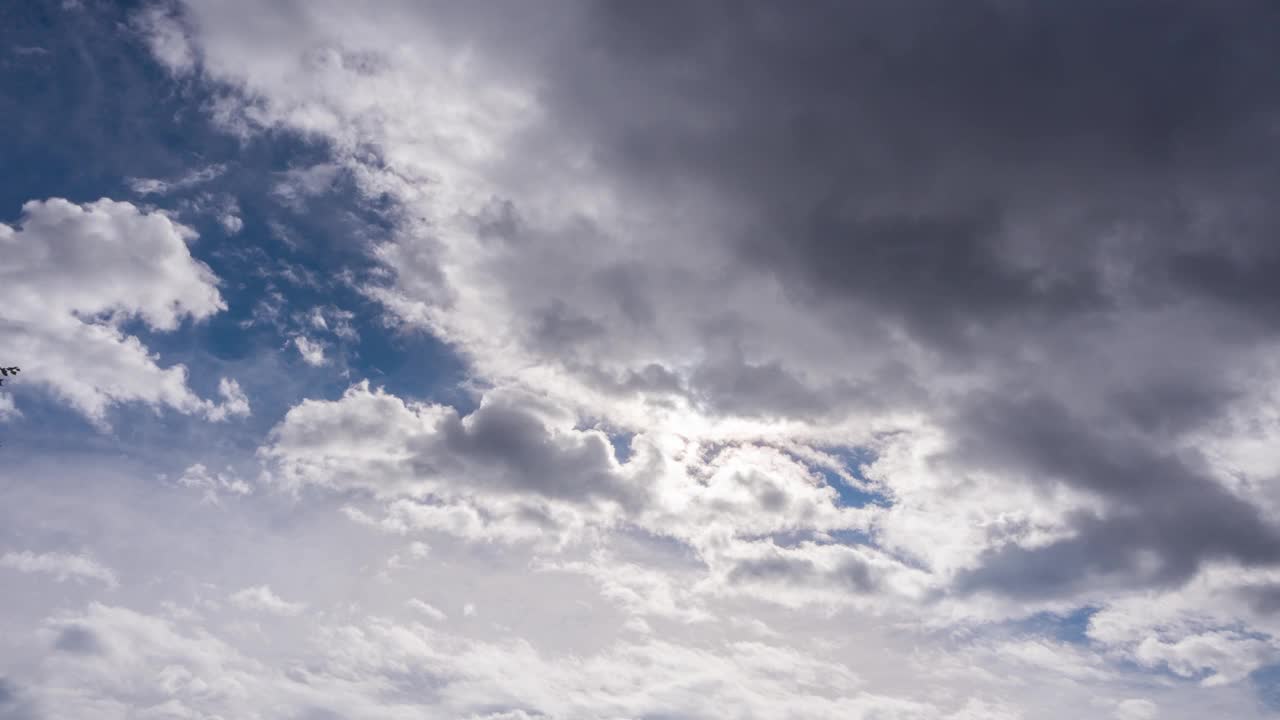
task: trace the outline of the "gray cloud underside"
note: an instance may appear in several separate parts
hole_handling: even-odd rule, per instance
[[[1025,3],[810,3],[802,13],[770,3],[600,3],[551,13],[550,30],[519,37],[503,18],[446,15],[443,23],[538,79],[543,121],[528,129],[507,170],[514,188],[538,142],[586,148],[597,171],[623,197],[701,217],[715,230],[698,238],[723,264],[714,275],[689,273],[714,298],[717,282],[774,284],[785,306],[840,339],[814,359],[781,347],[744,307],[671,307],[663,295],[682,282],[681,271],[628,255],[585,268],[580,282],[608,288],[576,297],[519,277],[517,263],[556,260],[558,232],[594,242],[611,231],[589,224],[551,230],[526,220],[517,191],[481,215],[482,236],[512,245],[512,269],[496,269],[520,304],[529,353],[618,393],[690,398],[711,414],[822,420],[856,409],[908,409],[939,418],[953,438],[947,469],[997,471],[1034,486],[1067,487],[1101,498],[1107,509],[1073,514],[1070,537],[1041,547],[992,548],[959,588],[1041,596],[1116,574],[1139,584],[1183,582],[1208,558],[1271,566],[1280,558],[1277,527],[1264,511],[1214,479],[1193,440],[1252,390],[1276,336],[1277,215],[1267,197],[1278,176],[1275,123],[1280,109],[1280,11],[1267,3]],[[611,343],[671,350],[642,338],[666,334],[677,315],[707,352],[702,361],[629,364],[607,351]],[[652,253],[677,259],[689,249],[655,235],[638,237]],[[1138,573],[1135,557],[1154,552],[1158,569]]]

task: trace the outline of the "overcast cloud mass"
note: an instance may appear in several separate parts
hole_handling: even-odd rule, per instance
[[[864,0],[785,2],[205,0],[39,0],[0,8],[0,365],[23,369],[0,386],[0,720],[744,719],[985,720],[1266,718],[1280,715],[1280,175],[1280,6],[1265,0]]]

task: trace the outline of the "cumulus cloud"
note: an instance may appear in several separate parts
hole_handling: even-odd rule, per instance
[[[197,397],[187,385],[187,369],[181,365],[163,367],[137,337],[126,333],[122,326],[137,319],[155,331],[173,331],[184,319],[201,320],[225,308],[212,271],[191,256],[188,245],[196,237],[191,230],[158,213],[146,213],[129,203],[105,199],[82,205],[56,198],[25,203],[21,220],[17,226],[0,225],[0,251],[6,259],[0,274],[0,322],[5,327],[8,352],[24,370],[23,380],[45,387],[101,427],[107,424],[107,408],[118,403],[137,402],[187,413],[209,414],[216,419],[248,412],[248,407],[234,382],[222,381],[223,406]]]
[[[362,488],[383,495],[448,492],[452,480],[462,474],[478,489],[512,496],[529,495],[571,503],[590,503],[594,500],[624,502],[637,498],[640,490],[627,482],[603,433],[573,429],[572,417],[558,416],[525,395],[490,394],[472,414],[462,417],[451,407],[407,402],[365,382],[350,387],[337,402],[308,400],[294,407],[271,433],[271,441],[260,453],[274,464],[276,481],[294,491],[309,485]]]
[[[603,529],[629,526],[688,543],[708,565],[716,581],[781,600],[775,586],[788,585],[789,603],[856,601],[845,591],[882,589],[919,594],[923,580],[901,562],[870,548],[854,549],[833,542],[832,533],[871,530],[879,509],[841,506],[837,490],[808,463],[779,449],[751,444],[706,447],[663,434],[632,438],[633,453],[625,463],[618,460],[611,440],[600,430],[579,428],[571,412],[528,393],[498,390],[486,394],[472,413],[463,417],[451,407],[408,402],[364,382],[350,387],[338,401],[306,401],[290,410],[258,453],[268,464],[274,486],[296,493],[312,487],[382,499],[380,510],[348,505],[344,510],[353,521],[394,533],[437,532],[475,540],[518,542],[539,539],[560,543]],[[758,540],[777,535],[811,539],[785,549]]]

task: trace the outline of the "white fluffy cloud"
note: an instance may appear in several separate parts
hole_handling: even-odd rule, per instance
[[[5,259],[0,274],[0,323],[4,324],[9,362],[23,368],[22,381],[42,385],[97,424],[106,425],[108,408],[115,403],[138,402],[188,413],[205,413],[216,419],[248,413],[248,404],[235,382],[225,381],[221,388],[225,405],[198,398],[187,385],[187,370],[182,364],[163,368],[139,339],[123,330],[125,324],[138,319],[155,331],[174,330],[183,319],[201,320],[225,308],[210,268],[191,257],[187,244],[196,238],[191,230],[158,213],[146,213],[129,203],[105,199],[82,205],[56,198],[24,204],[22,219],[17,226],[0,225],[0,252]]]

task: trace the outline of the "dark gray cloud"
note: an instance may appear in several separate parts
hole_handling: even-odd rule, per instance
[[[1043,396],[1026,398],[984,396],[956,416],[954,453],[959,467],[1010,472],[1047,490],[1060,484],[1106,499],[1105,515],[1078,512],[1071,523],[1076,536],[1033,549],[1010,545],[988,551],[980,567],[961,576],[957,585],[960,590],[994,589],[1018,595],[1044,595],[1081,590],[1122,577],[1160,584],[1176,584],[1189,578],[1207,559],[1230,559],[1249,564],[1280,563],[1280,529],[1266,519],[1260,509],[1231,492],[1210,477],[1202,458],[1194,453],[1166,451],[1136,435],[1123,433],[1127,426],[1102,418],[1074,417],[1059,403]],[[1139,569],[1154,557],[1156,566]]]
[[[584,434],[573,437],[558,437],[551,432],[542,418],[527,408],[500,398],[483,404],[464,420],[452,415],[445,421],[440,438],[443,453],[434,453],[432,457],[493,469],[492,476],[505,485],[548,497],[575,500],[590,498],[608,499],[628,503],[639,501],[641,489],[629,484],[619,471],[612,446],[603,434]]]
[[[1265,614],[1273,614],[1280,609],[1280,586],[1273,584],[1254,586],[1243,589],[1240,594],[1248,601],[1255,611]]]
[[[733,584],[749,583],[753,582],[793,587],[818,586],[832,586],[845,589],[855,593],[871,593],[879,587],[880,582],[873,568],[863,560],[851,557],[843,560],[833,569],[820,568],[814,561],[806,557],[778,554],[773,554],[735,562],[727,574],[727,580]]]
[[[62,630],[55,641],[54,646],[57,650],[75,654],[99,654],[102,650],[101,644],[96,634],[89,628],[77,625],[71,625]]]
[[[0,720],[36,720],[41,717],[32,704],[24,698],[17,685],[12,681],[0,675]]]
[[[1275,176],[1276,146],[1269,128],[1279,106],[1275,7],[1252,1],[1224,8],[1196,3],[929,3],[814,3],[800,13],[763,3],[597,5],[598,61],[561,73],[563,102],[583,111],[602,157],[611,158],[618,174],[659,186],[705,185],[761,224],[743,243],[747,258],[781,275],[800,297],[857,301],[901,321],[923,341],[949,343],[968,331],[999,329],[1012,315],[1040,324],[1058,316],[1106,309],[1110,293],[1130,294],[1150,284],[1174,284],[1177,291],[1239,298],[1261,291],[1266,269],[1221,258],[1214,227],[1192,228],[1194,193],[1216,194],[1227,179],[1232,193],[1261,194],[1255,183]],[[1172,227],[1185,237],[1149,239],[1135,232],[1132,246],[1101,258],[1101,235],[1125,223],[1164,233]],[[1125,287],[1102,288],[1106,261],[1131,263],[1144,277]],[[1025,228],[1056,209],[1078,216],[1063,228]],[[1055,233],[1052,245],[1014,233]],[[1269,217],[1254,230],[1270,230]]]
[[[929,352],[939,367],[974,373],[993,393],[976,400],[936,391],[908,401],[947,421],[964,466],[1014,475],[1047,489],[1058,483],[1103,498],[1109,510],[1072,518],[1073,538],[1034,550],[1013,546],[990,551],[960,585],[1026,595],[1050,594],[1109,576],[1140,583],[1180,583],[1211,557],[1261,565],[1280,562],[1280,533],[1257,508],[1213,480],[1203,457],[1170,450],[1169,440],[1203,428],[1249,390],[1227,381],[1227,371],[1248,366],[1257,343],[1272,340],[1280,291],[1272,280],[1280,261],[1273,242],[1280,219],[1265,198],[1280,174],[1280,144],[1273,131],[1280,107],[1280,7],[1250,1],[1224,6],[1193,2],[920,2],[810,3],[801,11],[769,3],[598,3],[589,12],[592,41],[568,45],[548,74],[558,118],[589,138],[599,161],[636,193],[696,195],[721,214],[737,214],[749,229],[726,237],[741,272],[777,278],[791,301],[826,319],[832,330],[873,346],[898,333]],[[872,403],[867,394],[833,392],[783,363],[729,365],[713,357],[690,373],[689,391],[715,413],[803,417]],[[1157,328],[1144,320],[1161,313],[1176,319]],[[1144,574],[1138,567],[1152,553],[1159,567]]]

